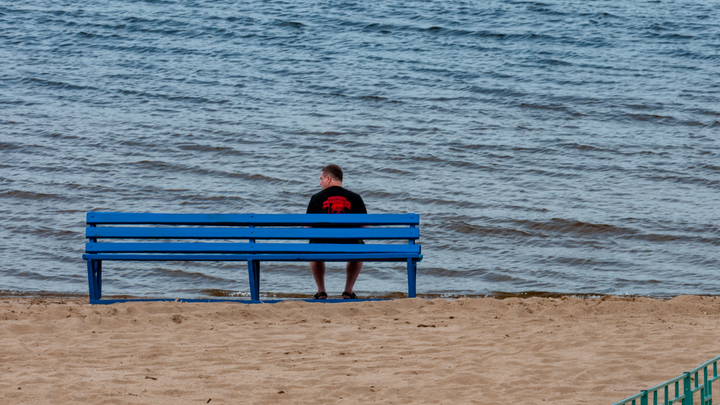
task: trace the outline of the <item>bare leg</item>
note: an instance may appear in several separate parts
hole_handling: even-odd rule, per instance
[[[348,262],[346,268],[346,283],[344,291],[352,293],[354,285],[361,271],[364,262]]]
[[[318,288],[318,292],[326,292],[324,280],[326,268],[324,263],[326,262],[316,261],[314,262],[309,262],[310,266],[313,276]]]

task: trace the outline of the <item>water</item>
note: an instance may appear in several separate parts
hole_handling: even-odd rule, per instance
[[[632,294],[654,296],[720,293],[720,44],[720,1],[484,1],[313,2],[307,1],[121,1],[59,2],[43,0],[0,2],[0,215],[0,290],[87,293],[83,232],[85,211],[302,213],[317,187],[319,168],[332,162],[346,171],[345,187],[362,194],[371,213],[419,212],[424,260],[419,264],[418,293],[451,296],[536,291],[576,294]],[[243,263],[114,263],[105,263],[104,293],[192,297],[248,292],[247,273]],[[282,295],[314,294],[314,284],[305,264],[265,264],[261,290]],[[362,295],[388,296],[407,289],[403,266],[368,264],[355,289]],[[329,268],[329,293],[342,290],[342,268]]]

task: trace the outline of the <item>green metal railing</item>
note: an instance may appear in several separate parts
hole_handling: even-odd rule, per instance
[[[718,375],[718,363],[720,360],[720,355],[694,369],[668,381],[615,403],[614,405],[650,405],[649,401],[652,396],[652,405],[658,405],[659,403],[665,405],[693,405],[693,397],[696,392],[700,391],[700,405],[712,405],[712,383],[720,379]],[[708,368],[712,365],[712,376],[708,376]],[[703,383],[699,384],[702,370]],[[674,384],[674,394],[671,393],[671,388]],[[635,401],[640,400],[639,404]]]

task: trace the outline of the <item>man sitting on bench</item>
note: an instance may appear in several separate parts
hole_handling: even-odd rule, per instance
[[[361,214],[368,213],[361,196],[342,187],[343,173],[339,166],[332,164],[321,169],[320,184],[322,190],[312,196],[307,209],[307,214],[342,214],[346,213]],[[342,299],[357,299],[352,289],[362,269],[363,261],[347,262],[346,271],[346,283]],[[318,289],[315,299],[326,299],[327,295],[324,282],[325,270],[325,262],[316,261],[309,264]],[[311,239],[309,243],[338,243],[361,244],[365,242],[358,239]]]

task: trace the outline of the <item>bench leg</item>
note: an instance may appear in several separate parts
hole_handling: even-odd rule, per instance
[[[254,260],[255,274],[255,279],[254,279],[256,295],[255,300],[259,300],[260,279],[260,261],[256,260]]]
[[[257,260],[248,260],[248,271],[250,290],[252,300],[259,300],[259,291],[260,269],[260,262]]]
[[[96,262],[96,270],[97,290],[98,298],[96,299],[100,299],[102,295],[102,261],[98,260]]]
[[[101,297],[102,274],[101,269],[101,260],[87,260],[88,273],[89,289],[89,296],[91,300],[99,300]]]
[[[416,298],[416,273],[417,263],[411,259],[407,259],[408,284],[408,298]]]

